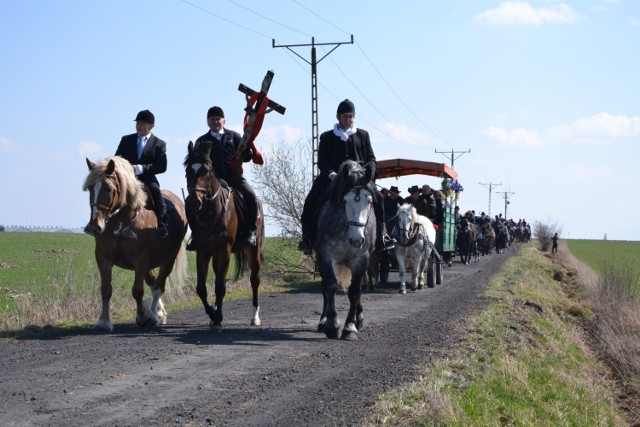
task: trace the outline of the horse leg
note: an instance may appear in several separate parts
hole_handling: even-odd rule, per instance
[[[206,254],[202,251],[197,251],[196,256],[196,273],[197,277],[196,282],[196,291],[202,303],[206,313],[209,316],[211,323],[214,319],[214,309],[208,302],[208,298],[206,282],[208,274],[209,262],[211,258],[210,254]]]
[[[327,338],[337,339],[340,326],[340,322],[337,316],[337,311],[335,305],[335,294],[338,288],[337,278],[336,277],[331,260],[326,257],[319,255],[317,260],[318,264],[318,270],[322,279],[322,288],[324,304],[323,313],[325,320],[323,324],[323,329]],[[360,285],[358,282],[358,288]]]
[[[135,268],[134,283],[132,289],[132,295],[136,302],[136,322],[140,327],[148,326],[152,324],[151,316],[149,311],[148,302],[147,304],[143,301],[144,293],[144,282],[150,283],[154,284],[156,276],[154,270],[143,270],[145,267]]]
[[[405,265],[405,257],[397,254],[398,271],[399,275],[400,283],[400,288],[399,290],[400,294],[405,294],[407,293],[406,289],[405,276],[406,272]]]
[[[167,315],[161,297],[164,293],[167,279],[173,269],[176,260],[174,259],[160,266],[158,275],[155,279],[153,287],[150,285],[152,289],[152,300],[149,309],[150,315],[154,323],[154,326],[166,324]],[[146,284],[149,284],[148,279]]]
[[[110,300],[112,296],[112,263],[109,261],[101,261],[96,255],[96,259],[101,279],[101,290],[102,308],[100,317],[93,327],[97,330],[103,330],[109,332],[113,332],[113,325],[110,320]]]
[[[245,251],[247,255],[250,271],[250,281],[252,289],[252,301],[254,310],[250,325],[261,326],[261,321],[259,315],[259,309],[258,292],[260,284],[261,256],[258,247],[250,247]]]
[[[321,291],[323,296],[323,306],[321,315],[319,323],[317,329],[318,332],[324,332],[325,330],[325,326],[327,315],[326,309],[327,309],[328,298],[327,294],[324,290],[324,287],[320,286],[322,287]]]
[[[230,260],[231,248],[228,244],[226,250],[222,247],[223,256],[213,260],[213,268],[215,275],[215,304],[214,302],[215,310],[213,313],[212,324],[213,331],[217,333],[222,332],[222,323],[223,319],[222,308],[224,298],[226,294],[226,281]]]
[[[361,295],[361,289],[360,285],[362,278],[362,274],[356,274],[352,279],[351,285],[348,290],[348,297],[350,302],[350,306],[341,338],[345,340],[356,340],[357,338],[358,330],[356,317],[358,316],[360,325],[363,323],[363,318],[362,309],[360,301]]]

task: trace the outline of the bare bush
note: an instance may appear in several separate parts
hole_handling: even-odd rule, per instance
[[[538,239],[540,249],[545,252],[551,249],[552,242],[552,238],[555,233],[561,234],[561,227],[556,223],[551,224],[549,223],[544,223],[540,221],[535,221],[533,229],[534,237]]]
[[[265,216],[274,220],[281,230],[280,237],[301,237],[301,224],[300,220],[305,198],[310,188],[312,180],[310,169],[311,149],[310,144],[299,140],[296,144],[289,145],[282,141],[269,151],[263,154],[265,161],[264,165],[253,168],[252,173],[254,186],[266,207]]]

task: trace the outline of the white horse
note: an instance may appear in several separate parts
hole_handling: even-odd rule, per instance
[[[432,223],[427,217],[417,214],[415,208],[410,204],[403,204],[399,209],[397,214],[398,222],[398,228],[397,243],[395,247],[395,254],[398,264],[398,268],[400,279],[400,294],[406,294],[405,267],[410,265],[411,269],[412,279],[410,286],[411,290],[421,289],[424,282],[424,274],[427,269],[429,260],[436,237],[436,231]]]

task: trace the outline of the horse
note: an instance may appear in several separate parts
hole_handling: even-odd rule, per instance
[[[153,210],[145,205],[152,200],[145,191],[144,186],[136,177],[130,163],[119,155],[102,160],[96,164],[86,158],[89,171],[83,185],[83,191],[89,191],[91,212],[90,220],[83,232],[95,237],[95,256],[101,279],[102,312],[94,328],[112,332],[114,327],[110,320],[110,301],[112,294],[112,270],[113,266],[135,271],[132,294],[136,302],[136,323],[141,326],[155,326],[166,323],[166,312],[160,296],[164,293],[167,277],[175,270],[171,276],[178,288],[183,288],[186,277],[186,254],[183,242],[187,229],[187,221],[183,203],[176,195],[166,190],[161,192],[166,201],[169,235],[162,239],[157,236],[157,217]],[[151,289],[153,297],[150,305],[143,301],[145,281]]]
[[[469,222],[465,216],[460,219],[460,229],[458,235],[458,246],[461,257],[461,262],[466,265],[469,264],[472,256],[478,261],[477,252],[477,244],[476,240],[477,228],[475,224]]]
[[[496,252],[498,254],[502,254],[508,245],[509,240],[509,236],[508,227],[502,222],[498,221],[496,225],[496,238],[495,242]]]
[[[398,268],[400,280],[400,294],[407,294],[405,279],[406,269],[405,261],[409,261],[411,269],[412,279],[410,285],[410,290],[422,289],[424,281],[424,274],[427,268],[429,260],[436,237],[436,231],[432,223],[427,217],[417,214],[416,209],[410,204],[404,204],[399,207],[397,215],[398,219],[398,232],[396,236],[397,243],[395,249],[395,254],[398,264]]]
[[[190,140],[188,147],[188,152],[183,164],[185,168],[188,192],[186,204],[188,223],[192,230],[196,249],[196,270],[197,278],[196,291],[201,300],[214,332],[221,332],[223,319],[222,306],[226,291],[226,281],[231,258],[233,253],[236,269],[236,281],[249,266],[252,291],[253,312],[250,323],[253,326],[260,326],[258,291],[261,282],[260,275],[262,264],[265,235],[262,207],[258,202],[258,212],[256,238],[256,246],[247,245],[239,238],[242,233],[243,203],[241,194],[230,187],[225,181],[218,179],[210,159],[211,144],[199,144],[196,149]],[[209,303],[206,283],[210,261],[215,277],[215,302],[213,307]]]
[[[323,201],[319,212],[317,233],[314,244],[318,271],[321,277],[321,285],[323,296],[323,309],[318,327],[318,331],[323,331],[328,338],[337,339],[340,331],[340,322],[338,318],[335,303],[335,294],[339,286],[348,293],[350,308],[340,338],[354,341],[364,322],[363,309],[360,301],[361,295],[361,285],[369,263],[370,256],[374,249],[376,236],[376,219],[373,206],[375,194],[371,181],[373,177],[373,170],[363,167],[356,162],[349,160],[342,163],[335,178],[327,190],[327,199]]]
[[[486,255],[490,254],[493,247],[495,243],[496,236],[495,231],[491,225],[491,221],[486,221],[480,226],[483,234],[482,249],[482,254]]]

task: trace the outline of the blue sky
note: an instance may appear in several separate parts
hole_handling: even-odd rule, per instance
[[[0,11],[0,225],[82,227],[89,218],[88,194],[80,189],[87,172],[85,156],[95,161],[113,154],[122,135],[135,132],[133,119],[138,111],[149,107],[157,117],[154,133],[168,143],[169,170],[159,177],[162,186],[180,195],[185,185],[182,163],[188,142],[206,132],[206,109],[217,104],[226,111],[227,127],[241,131],[245,95],[237,90],[239,82],[256,89],[269,68],[276,73],[269,95],[287,108],[286,115],[269,114],[256,144],[266,153],[279,142],[311,141],[311,66],[285,48],[272,48],[272,38],[279,45],[348,42],[353,34],[355,43],[342,45],[323,59],[318,66],[319,131],[333,127],[337,103],[347,97],[356,103],[356,125],[369,131],[377,158],[411,158],[450,163],[448,157],[435,151],[471,151],[454,160],[464,190],[459,201],[462,208],[489,211],[488,183],[492,183],[491,214],[504,213],[504,193],[509,192],[508,217],[559,224],[565,238],[640,240],[640,224],[631,220],[640,209],[637,192],[640,127],[640,0],[501,1],[497,0],[406,1],[399,2],[312,0],[249,1],[161,0],[153,1],[1,0]],[[397,185],[404,193],[412,184],[440,186],[435,178],[416,176],[378,181],[385,186]],[[310,61],[310,47],[293,49]],[[318,47],[319,58],[332,47]],[[278,233],[271,224],[267,234]]]

